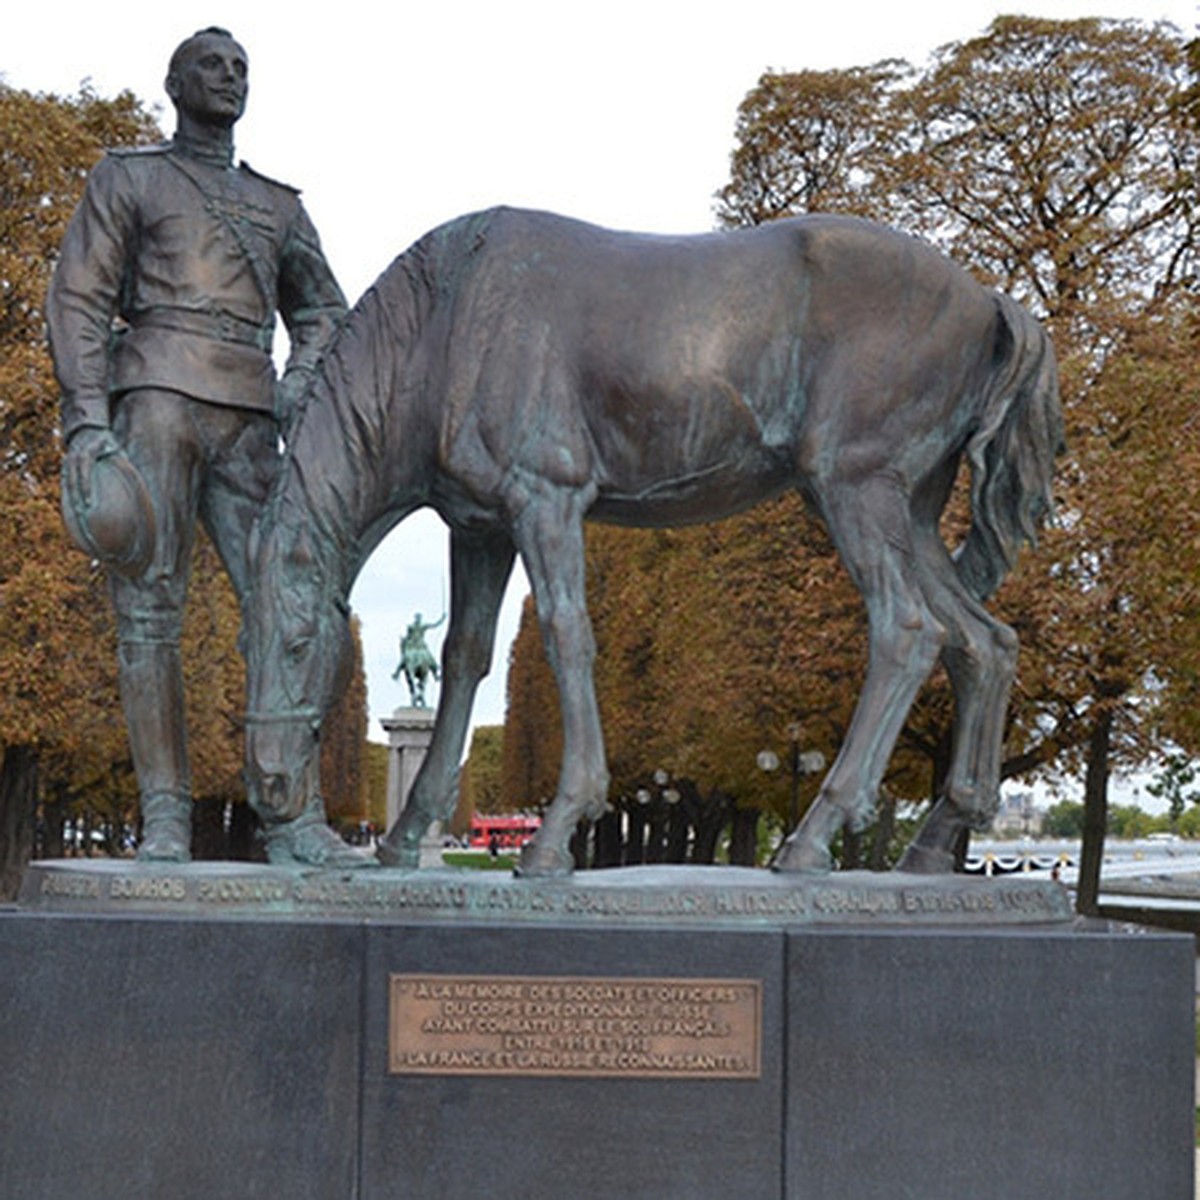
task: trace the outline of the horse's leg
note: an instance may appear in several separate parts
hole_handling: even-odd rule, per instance
[[[595,645],[586,606],[583,518],[592,497],[589,493],[544,489],[527,501],[514,523],[514,535],[532,586],[547,653],[558,686],[563,728],[563,755],[556,797],[534,839],[522,850],[517,871],[523,876],[565,875],[574,867],[568,844],[580,819],[596,819],[605,812],[609,782],[593,675]]]
[[[878,476],[867,480],[834,483],[822,491],[823,511],[832,540],[865,601],[869,626],[869,656],[866,678],[844,744],[803,821],[781,847],[772,866],[781,871],[828,871],[832,866],[829,844],[840,828],[862,829],[870,822],[887,761],[917,693],[935,663],[945,633],[924,599],[915,564],[910,498],[892,479]]]
[[[417,867],[421,840],[431,821],[450,817],[457,796],[456,781],[476,689],[490,668],[498,614],[516,551],[506,531],[481,535],[451,534],[451,614],[444,650],[444,680],[429,748],[400,817],[377,848],[378,859],[390,866]]]
[[[989,614],[965,588],[935,529],[928,529],[919,536],[928,550],[920,560],[931,567],[923,582],[929,604],[947,629],[948,641],[941,655],[955,694],[955,723],[951,765],[941,795],[899,862],[897,870],[926,873],[946,873],[954,870],[954,845],[963,829],[984,829],[997,809],[1005,714],[1016,668],[1017,640],[1014,632]]]

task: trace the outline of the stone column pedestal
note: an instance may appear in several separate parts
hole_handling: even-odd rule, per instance
[[[436,712],[428,708],[402,706],[395,709],[391,716],[381,718],[380,723],[388,735],[389,743],[386,808],[387,828],[391,829],[406,806],[411,789],[431,741]],[[422,844],[421,866],[441,866],[441,822],[434,822]]]

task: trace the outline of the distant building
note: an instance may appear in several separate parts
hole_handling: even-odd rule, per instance
[[[1043,813],[1034,803],[1034,795],[1032,791],[1002,793],[1000,804],[992,824],[992,832],[998,836],[1011,836],[1018,835],[1035,836],[1041,833]]]

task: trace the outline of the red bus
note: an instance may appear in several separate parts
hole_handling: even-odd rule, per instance
[[[540,816],[521,814],[485,815],[476,814],[471,821],[468,844],[473,848],[520,849],[534,836],[541,824]]]

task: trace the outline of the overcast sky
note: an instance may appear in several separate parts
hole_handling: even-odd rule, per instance
[[[1112,16],[1169,21],[1193,31],[1198,7],[1192,0],[1047,0],[1032,4],[966,0],[900,4],[893,0],[856,0],[839,4],[768,0],[742,5],[691,0],[612,0],[597,7],[529,0],[380,4],[343,0],[298,16],[299,4],[253,0],[171,1],[24,0],[5,15],[0,74],[13,87],[72,94],[86,78],[104,96],[127,88],[157,107],[168,133],[174,118],[161,86],[169,53],[183,37],[208,24],[229,27],[249,52],[251,89],[247,112],[238,128],[238,153],[260,171],[301,187],[334,269],[352,301],[400,251],[428,229],[456,215],[499,203],[549,209],[614,227],[661,232],[699,232],[713,227],[713,194],[726,181],[737,105],[764,70],[850,67],[896,56],[921,64],[935,47],[982,33],[998,13],[1023,12],[1046,17]],[[416,611],[435,619],[441,612],[446,566],[446,534],[437,516],[421,512],[395,531],[367,565],[350,598],[363,623],[373,739],[383,739],[376,719],[408,701],[403,685],[392,681],[399,635]],[[505,665],[526,584],[518,571],[505,604],[492,675],[481,688],[475,723],[503,721]],[[445,627],[429,638],[436,652]]]

